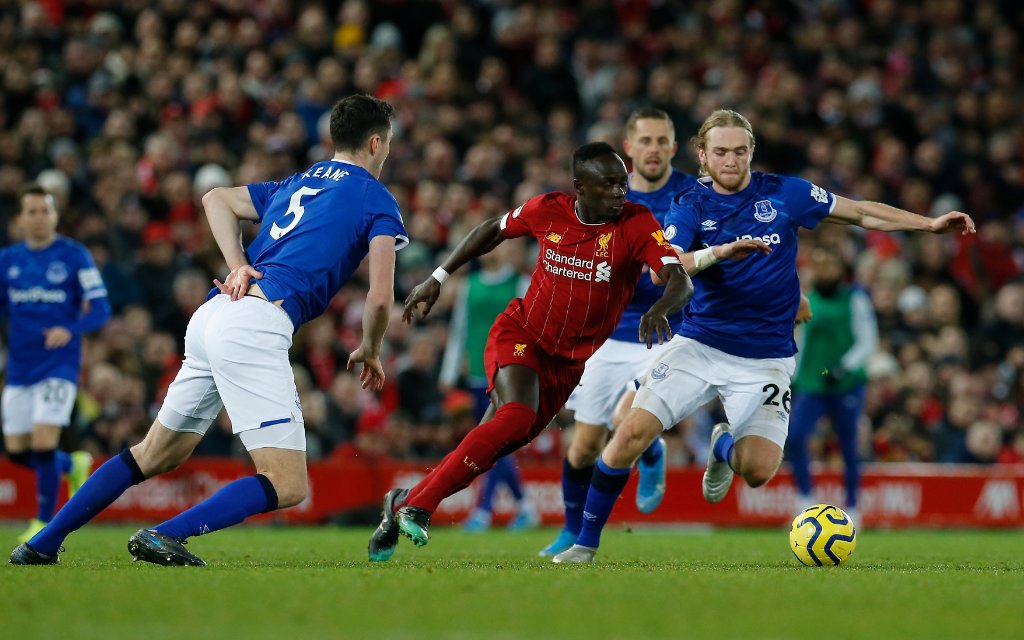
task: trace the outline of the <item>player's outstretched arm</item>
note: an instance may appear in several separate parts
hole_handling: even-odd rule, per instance
[[[243,297],[248,289],[250,278],[260,279],[262,275],[248,264],[241,241],[240,220],[258,221],[259,217],[247,187],[217,187],[206,193],[202,200],[212,234],[225,259],[230,272],[223,283],[214,279],[214,284],[224,293],[229,293],[234,301]]]
[[[679,247],[673,246],[683,267],[690,276],[694,276],[709,267],[723,260],[740,260],[756,253],[771,254],[771,248],[760,240],[748,239],[740,239],[727,244],[717,245],[690,252],[684,252]],[[652,272],[651,276],[654,283],[660,286],[663,282],[659,274]]]
[[[449,275],[466,263],[475,258],[490,252],[505,239],[501,232],[501,216],[487,220],[476,227],[459,243],[440,267],[423,282],[415,287],[406,300],[403,320],[411,324],[414,313],[419,305],[423,305],[420,315],[421,320],[426,318],[439,296],[441,284]]]
[[[937,218],[927,217],[881,203],[869,201],[856,201],[836,195],[836,205],[832,212],[824,221],[841,224],[852,224],[868,229],[883,231],[916,231],[936,233],[958,232],[964,235],[976,232],[975,223],[969,215],[963,212],[953,211]]]
[[[385,376],[380,359],[381,346],[389,321],[391,309],[394,302],[395,236],[378,235],[371,239],[369,246],[369,288],[363,310],[363,336],[361,345],[351,354],[346,367],[351,370],[356,363],[364,364],[359,376],[362,388],[378,391],[383,388]]]
[[[661,296],[641,318],[639,326],[639,340],[651,348],[654,342],[662,344],[672,338],[673,329],[667,317],[680,311],[692,296],[694,291],[692,281],[682,266],[677,264],[668,264],[661,267],[657,274],[659,279],[665,282],[665,289]]]

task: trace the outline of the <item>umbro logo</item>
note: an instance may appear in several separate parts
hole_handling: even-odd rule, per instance
[[[553,232],[546,236],[546,240],[547,240],[553,243],[559,243],[563,236]]]
[[[717,220],[704,220],[701,224],[702,230],[707,231],[712,231],[717,229]]]

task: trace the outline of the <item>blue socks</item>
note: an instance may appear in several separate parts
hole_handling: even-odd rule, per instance
[[[33,452],[29,451],[23,451],[18,453],[8,454],[8,458],[13,463],[31,469],[36,469],[36,461]],[[59,449],[55,449],[54,452],[60,474],[66,474],[71,470],[72,461],[69,453]]]
[[[55,512],[61,474],[57,464],[56,451],[51,449],[47,451],[35,451],[34,455],[37,486],[37,519],[43,522],[48,522],[52,519]]]
[[[71,456],[59,450],[52,449],[44,452],[19,452],[15,454],[8,454],[7,458],[14,464],[34,470],[36,474],[36,498],[38,506],[35,519],[48,523],[57,507],[57,493],[60,488],[60,476],[71,470]]]
[[[146,479],[130,451],[126,449],[102,465],[90,476],[79,490],[64,506],[47,526],[29,541],[30,547],[39,553],[49,556],[56,555],[65,538],[71,533],[84,525],[123,494],[128,488]]]
[[[241,522],[250,516],[261,513],[276,510],[278,503],[277,493],[269,479],[262,475],[255,475],[239,479],[226,485],[207,500],[185,511],[171,519],[153,528],[156,532],[181,540],[226,528]]]
[[[524,497],[522,486],[513,456],[509,454],[499,458],[491,469],[487,472],[484,485],[477,508],[489,513],[493,512],[493,501],[499,485],[503,483],[508,487],[512,496],[518,504]]]
[[[658,463],[661,459],[664,453],[664,447],[662,438],[656,437],[646,450],[641,455],[641,460],[644,465],[648,466],[652,466]]]
[[[582,522],[582,528],[576,544],[588,547],[595,548],[599,547],[601,533],[617,500],[624,488],[628,480],[631,468],[615,469],[606,465],[600,458],[596,466],[586,501]]]
[[[565,530],[577,536],[579,535],[582,527],[583,512],[595,467],[593,464],[580,469],[573,468],[566,457],[563,461],[562,478],[562,488],[565,517]]]
[[[732,469],[732,455],[735,443],[732,433],[726,432],[717,440],[713,449],[713,454],[718,461],[725,461]]]
[[[45,451],[24,451],[8,455],[10,461],[20,466],[32,469],[36,472],[38,510],[36,518],[43,522],[49,522],[53,517],[58,497],[60,477],[71,469],[71,458],[69,454],[61,450],[53,449]]]

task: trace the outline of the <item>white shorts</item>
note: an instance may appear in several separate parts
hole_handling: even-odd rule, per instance
[[[653,358],[658,356],[667,345],[654,344],[649,350],[644,343],[615,340],[607,340],[587,361],[580,383],[573,392],[565,407],[575,411],[575,418],[578,422],[605,426],[609,429],[613,428],[612,419],[615,407],[624,392],[634,388],[633,381],[648,370]]]
[[[757,359],[731,355],[677,334],[668,344],[644,376],[632,406],[642,408],[657,416],[666,430],[694,412],[717,395],[721,397],[732,432],[737,440],[748,435],[762,436],[783,448],[787,437],[791,404],[790,381],[795,369],[794,357]]]
[[[203,304],[190,319],[185,337],[185,358],[179,372],[169,388],[158,418],[159,422],[171,430],[204,435],[222,408],[226,407],[233,429],[248,450],[270,447],[305,451],[304,425],[288,352],[292,342],[293,325],[288,315],[279,307],[259,298],[248,296],[233,302],[227,294],[221,294]]]
[[[2,429],[4,434],[9,436],[31,434],[35,424],[65,427],[69,424],[77,393],[77,384],[64,379],[50,378],[31,385],[21,386],[5,386],[2,395]]]

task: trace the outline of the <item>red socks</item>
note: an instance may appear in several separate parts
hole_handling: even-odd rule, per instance
[[[422,508],[432,513],[443,499],[468,486],[474,478],[491,468],[497,459],[521,447],[532,439],[532,428],[537,417],[534,409],[522,403],[510,402],[498,408],[493,419],[483,423],[471,430],[454,451],[449,454],[421,482],[411,489],[405,505]]]

